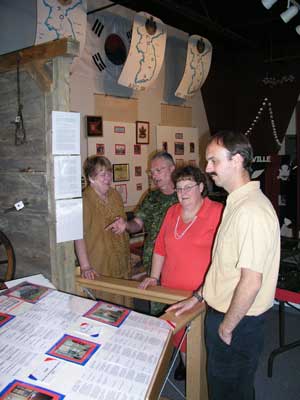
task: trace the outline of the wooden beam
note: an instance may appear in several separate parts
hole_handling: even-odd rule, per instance
[[[74,57],[79,55],[79,42],[71,38],[63,38],[53,41],[44,43],[0,56],[0,72],[4,72],[16,68],[18,58],[21,66],[31,62],[38,61],[44,61],[60,56],[70,56]]]

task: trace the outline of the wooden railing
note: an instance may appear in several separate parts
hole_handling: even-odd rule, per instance
[[[174,333],[187,325],[191,326],[187,335],[187,355],[186,400],[208,400],[206,376],[206,354],[204,342],[204,330],[205,304],[197,304],[193,309],[177,317],[171,312],[164,313],[161,318],[172,322],[175,326]],[[187,291],[167,289],[160,286],[152,287],[145,290],[138,288],[138,282],[129,280],[102,277],[100,280],[89,280],[81,278],[77,270],[76,277],[76,290],[78,295],[85,296],[84,288],[95,290],[99,290],[114,294],[122,295],[134,298],[158,302],[166,304],[172,304],[191,296],[191,292]],[[155,383],[151,389],[148,399],[157,400],[159,391],[164,378],[164,373],[167,369],[169,359],[163,362],[160,369],[156,375]],[[167,357],[171,355],[170,350]]]

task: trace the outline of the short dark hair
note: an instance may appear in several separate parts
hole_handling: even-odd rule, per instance
[[[241,133],[227,130],[223,130],[225,131],[220,131],[213,135],[209,140],[208,144],[215,142],[221,145],[227,149],[231,157],[237,154],[241,155],[243,159],[243,166],[250,174],[251,170],[251,166],[253,159],[253,150],[251,144],[246,135]]]
[[[176,183],[183,180],[190,180],[196,182],[198,185],[203,182],[203,186],[202,197],[206,197],[208,193],[208,189],[207,187],[208,183],[208,179],[206,174],[198,167],[189,165],[175,169],[173,172],[171,176],[174,184],[176,187]]]
[[[175,166],[175,163],[173,158],[171,154],[165,151],[157,151],[151,156],[150,161],[151,162],[157,159],[164,159],[171,163],[171,164]]]
[[[111,163],[108,158],[98,155],[93,155],[91,156],[87,157],[83,165],[83,169],[86,181],[86,184],[89,185],[89,177],[93,178],[100,170],[103,170],[112,171],[112,167]]]

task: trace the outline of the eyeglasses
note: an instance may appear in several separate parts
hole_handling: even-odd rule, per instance
[[[147,171],[148,174],[152,176],[156,174],[160,174],[163,170],[167,168],[166,166],[162,166],[164,167],[152,169]]]
[[[174,190],[178,193],[189,193],[192,189],[193,188],[197,186],[198,186],[197,182],[195,185],[188,185],[182,188],[177,188]]]

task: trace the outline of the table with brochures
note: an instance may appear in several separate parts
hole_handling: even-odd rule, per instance
[[[110,400],[134,400],[151,399],[151,389],[154,385],[156,377],[166,355],[170,353],[170,338],[173,330],[166,321],[132,311],[123,307],[101,301],[95,301],[65,293],[24,279],[0,293],[0,399],[20,399],[58,400],[62,399],[79,400],[105,399]]]

